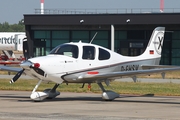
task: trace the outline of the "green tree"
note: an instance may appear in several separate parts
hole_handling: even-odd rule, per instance
[[[24,19],[21,20],[17,23],[19,24],[9,24],[8,22],[0,23],[0,32],[25,32]]]

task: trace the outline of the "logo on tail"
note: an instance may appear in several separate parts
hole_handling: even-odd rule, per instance
[[[164,38],[164,33],[162,32],[161,32],[157,33],[157,35],[155,37],[155,39],[153,43],[154,43],[154,45],[156,52],[160,55],[161,55],[163,42]]]

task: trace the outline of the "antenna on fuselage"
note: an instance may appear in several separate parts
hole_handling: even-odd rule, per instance
[[[92,43],[98,32],[96,32],[92,39],[91,38],[90,45]]]

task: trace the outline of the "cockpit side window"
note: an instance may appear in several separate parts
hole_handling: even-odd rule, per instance
[[[106,60],[110,58],[110,53],[107,51],[101,48],[99,48],[99,54],[98,59],[101,60]]]
[[[79,51],[78,46],[74,45],[64,44],[59,46],[58,46],[51,51],[50,54],[56,54],[69,56],[74,58],[78,58]]]
[[[83,46],[83,54],[82,59],[93,60],[95,59],[95,47],[91,46]]]

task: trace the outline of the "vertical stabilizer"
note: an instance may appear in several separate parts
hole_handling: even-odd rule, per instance
[[[141,57],[148,59],[148,58],[150,59],[154,58],[158,58],[160,59],[162,51],[163,43],[164,39],[165,27],[158,27],[156,28],[155,28],[152,34],[146,49],[144,53],[143,53]]]

